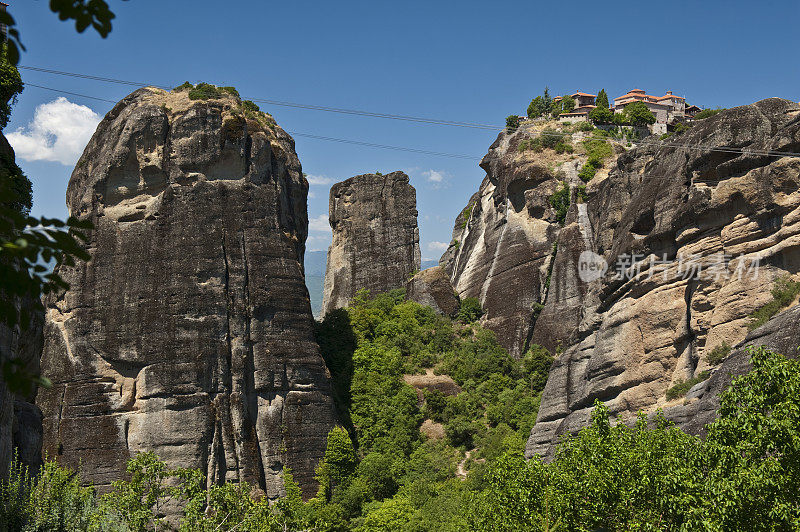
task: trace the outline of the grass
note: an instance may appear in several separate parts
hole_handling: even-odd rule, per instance
[[[686,381],[680,381],[672,387],[667,390],[666,395],[667,399],[670,400],[685,396],[692,387],[697,384],[706,380],[710,377],[710,371],[706,370],[698,375]]]
[[[751,320],[748,326],[751,331],[763,325],[779,312],[790,305],[800,293],[800,282],[794,281],[787,275],[776,280],[771,291],[772,300],[749,315]]]
[[[721,344],[716,346],[711,352],[706,355],[706,359],[710,365],[718,365],[728,357],[731,352],[732,348],[726,341]]]

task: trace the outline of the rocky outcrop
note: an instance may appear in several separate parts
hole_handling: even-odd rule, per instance
[[[521,143],[540,134],[540,127],[529,121],[513,132],[501,132],[480,164],[487,174],[479,189],[456,219],[451,243],[439,262],[449,276],[453,286],[461,298],[473,297],[479,299],[485,313],[480,323],[496,333],[499,342],[514,356],[520,356],[533,340],[534,325],[547,295],[561,225],[556,211],[550,203],[550,198],[564,182],[576,187],[583,184],[577,176],[576,168],[583,159],[578,153],[557,155],[551,150],[541,153],[517,149]],[[574,140],[579,141],[583,134],[577,134]]]
[[[374,294],[405,287],[407,279],[420,269],[419,231],[417,224],[416,192],[405,173],[397,171],[387,174],[368,174],[356,176],[331,186],[329,205],[329,218],[333,233],[332,243],[329,249],[324,287],[323,314],[338,308],[346,307],[359,290],[365,289]]]
[[[326,436],[335,421],[326,368],[313,337],[313,324],[302,266],[307,227],[306,197],[308,189],[291,138],[268,116],[228,94],[209,99],[191,100],[186,92],[144,88],[123,99],[103,119],[71,176],[66,197],[70,214],[93,223],[87,246],[92,261],[59,270],[71,289],[47,302],[42,370],[54,384],[36,399],[43,412],[45,450],[65,465],[80,469],[84,480],[102,489],[122,476],[127,458],[141,451],[154,451],[171,466],[197,468],[206,473],[209,484],[244,480],[275,498],[283,491],[281,471],[288,466],[307,496],[314,492],[314,468],[324,452]]]
[[[714,370],[709,379],[696,385],[688,392],[684,402],[664,409],[663,413],[666,419],[672,421],[683,430],[688,433],[704,437],[706,433],[705,426],[715,419],[720,405],[720,394],[727,389],[735,377],[749,372],[752,368],[748,346],[763,346],[791,358],[800,357],[800,304],[781,313],[764,325],[749,333],[744,341],[735,348],[719,367]]]
[[[800,272],[800,159],[774,152],[800,152],[800,108],[796,102],[770,98],[752,105],[731,109],[696,123],[690,130],[667,143],[648,142],[620,156],[609,176],[589,182],[586,215],[592,229],[591,250],[611,266],[604,276],[586,289],[579,323],[565,352],[555,361],[543,393],[538,418],[527,445],[526,455],[550,454],[559,436],[585,426],[595,400],[604,401],[612,414],[629,420],[639,411],[652,412],[659,407],[667,409],[684,400],[667,401],[665,391],[676,383],[715,369],[705,355],[723,342],[735,346],[747,338],[750,313],[771,299],[770,290],[776,278]],[[544,306],[575,308],[571,301],[582,289],[569,288],[578,274],[571,266],[581,239],[573,239],[576,244],[558,247],[557,264],[562,252],[571,254],[564,269],[554,272],[551,284],[569,289],[550,293]],[[791,316],[782,323],[787,327],[797,327]],[[681,424],[691,426],[688,413]]]
[[[0,376],[0,479],[7,479],[10,463],[15,454],[18,461],[29,468],[30,473],[35,473],[41,462],[42,424],[42,414],[34,404],[36,389],[30,381],[17,383],[20,389],[16,391],[9,389],[4,376]],[[12,329],[0,323],[0,364],[3,370],[15,368],[30,376],[39,374],[39,358],[41,354],[43,314],[34,300],[15,299],[14,303],[17,310],[23,310],[29,321],[26,327],[22,327],[18,324]],[[15,154],[4,135],[0,134],[0,174],[5,178],[13,178],[18,175],[19,169],[15,163]],[[8,294],[0,294],[0,297],[8,297]]]
[[[412,277],[406,285],[406,295],[407,299],[432,308],[438,313],[445,316],[455,317],[459,309],[459,300],[445,271],[439,265],[421,271]]]

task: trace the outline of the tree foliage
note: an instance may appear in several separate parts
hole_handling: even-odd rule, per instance
[[[635,126],[644,126],[655,123],[656,117],[643,102],[638,101],[625,105],[624,113],[628,122]]]
[[[605,89],[601,89],[598,94],[596,98],[595,103],[596,107],[599,108],[609,109],[609,99]]]

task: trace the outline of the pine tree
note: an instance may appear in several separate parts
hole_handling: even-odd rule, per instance
[[[604,108],[609,108],[609,100],[605,89],[601,89],[596,99],[596,105],[599,109],[601,107]]]

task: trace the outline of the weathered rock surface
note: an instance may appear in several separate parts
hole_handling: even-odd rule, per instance
[[[453,317],[457,314],[459,307],[459,300],[445,271],[439,265],[421,271],[411,278],[406,285],[406,298],[422,305],[429,306],[442,315]]]
[[[554,247],[561,231],[557,215],[549,200],[561,183],[584,184],[577,178],[576,163],[570,155],[556,155],[551,151],[541,154],[518,150],[519,143],[540,133],[533,124],[525,123],[514,133],[502,132],[480,164],[487,174],[479,189],[456,219],[452,241],[439,262],[448,275],[460,298],[474,297],[479,299],[486,313],[480,323],[496,333],[499,342],[514,356],[520,356],[531,342],[536,318],[547,295],[549,279],[555,256]]]
[[[629,420],[639,409],[648,412],[683,401],[668,402],[664,394],[669,387],[711,368],[704,355],[720,344],[737,345],[747,337],[750,313],[771,299],[770,290],[775,278],[800,272],[800,158],[772,155],[765,152],[800,152],[800,108],[796,102],[770,98],[752,105],[735,108],[700,122],[672,142],[692,149],[647,143],[620,156],[611,174],[588,185],[588,220],[593,231],[592,250],[611,264],[610,271],[582,296],[579,290],[551,291],[546,306],[572,308],[571,299],[583,296],[582,317],[567,350],[554,362],[525,454],[549,454],[560,435],[584,427],[595,399],[604,401],[612,413]],[[570,286],[577,273],[570,266],[553,274],[552,284]],[[557,250],[575,256],[574,244]],[[796,327],[796,322],[788,319],[775,327]],[[617,275],[615,265],[626,266],[625,275]],[[692,427],[691,415],[686,415],[681,425]]]
[[[339,308],[346,307],[359,290],[365,289],[374,294],[405,287],[410,276],[420,269],[419,231],[417,224],[416,191],[409,183],[408,175],[398,171],[387,174],[368,174],[356,176],[331,186],[329,203],[329,218],[333,233],[332,243],[328,251],[324,288],[323,313]]]
[[[245,481],[264,490],[271,499],[283,491],[281,472],[288,465],[307,496],[314,492],[313,471],[325,448],[326,436],[335,419],[326,370],[313,336],[313,325],[302,267],[307,227],[306,197],[308,189],[291,138],[267,115],[244,110],[235,96],[193,101],[185,93],[146,88],[135,91],[115,106],[102,121],[73,172],[66,195],[70,214],[94,223],[87,248],[92,260],[59,271],[72,288],[47,303],[42,371],[54,384],[36,399],[44,414],[45,451],[67,466],[81,469],[84,480],[102,488],[122,476],[126,460],[139,451],[154,451],[171,466],[198,468],[206,473],[208,482]]]
[[[33,387],[27,394],[21,395],[9,390],[4,380],[0,377],[0,479],[6,479],[10,463],[15,452],[20,463],[29,467],[31,472],[35,472],[41,463],[42,417],[41,413],[34,403],[36,391]],[[0,325],[0,361],[4,364],[12,361],[22,366],[29,375],[39,374],[39,362],[42,346],[43,313],[36,309],[32,301],[16,301],[17,308],[27,307],[31,320],[28,328],[23,329],[18,326],[12,330],[4,325]],[[8,167],[15,159],[15,154],[4,135],[0,134],[0,171],[5,175],[12,175],[17,169]]]
[[[683,404],[668,407],[663,410],[663,415],[686,432],[703,437],[707,434],[704,427],[715,419],[720,405],[720,395],[731,383],[734,377],[747,373],[752,369],[748,347],[753,346],[763,346],[791,358],[798,358],[800,345],[800,304],[784,311],[762,326],[749,333],[744,341],[735,348],[719,367],[715,369],[709,379],[698,384],[690,390]]]

